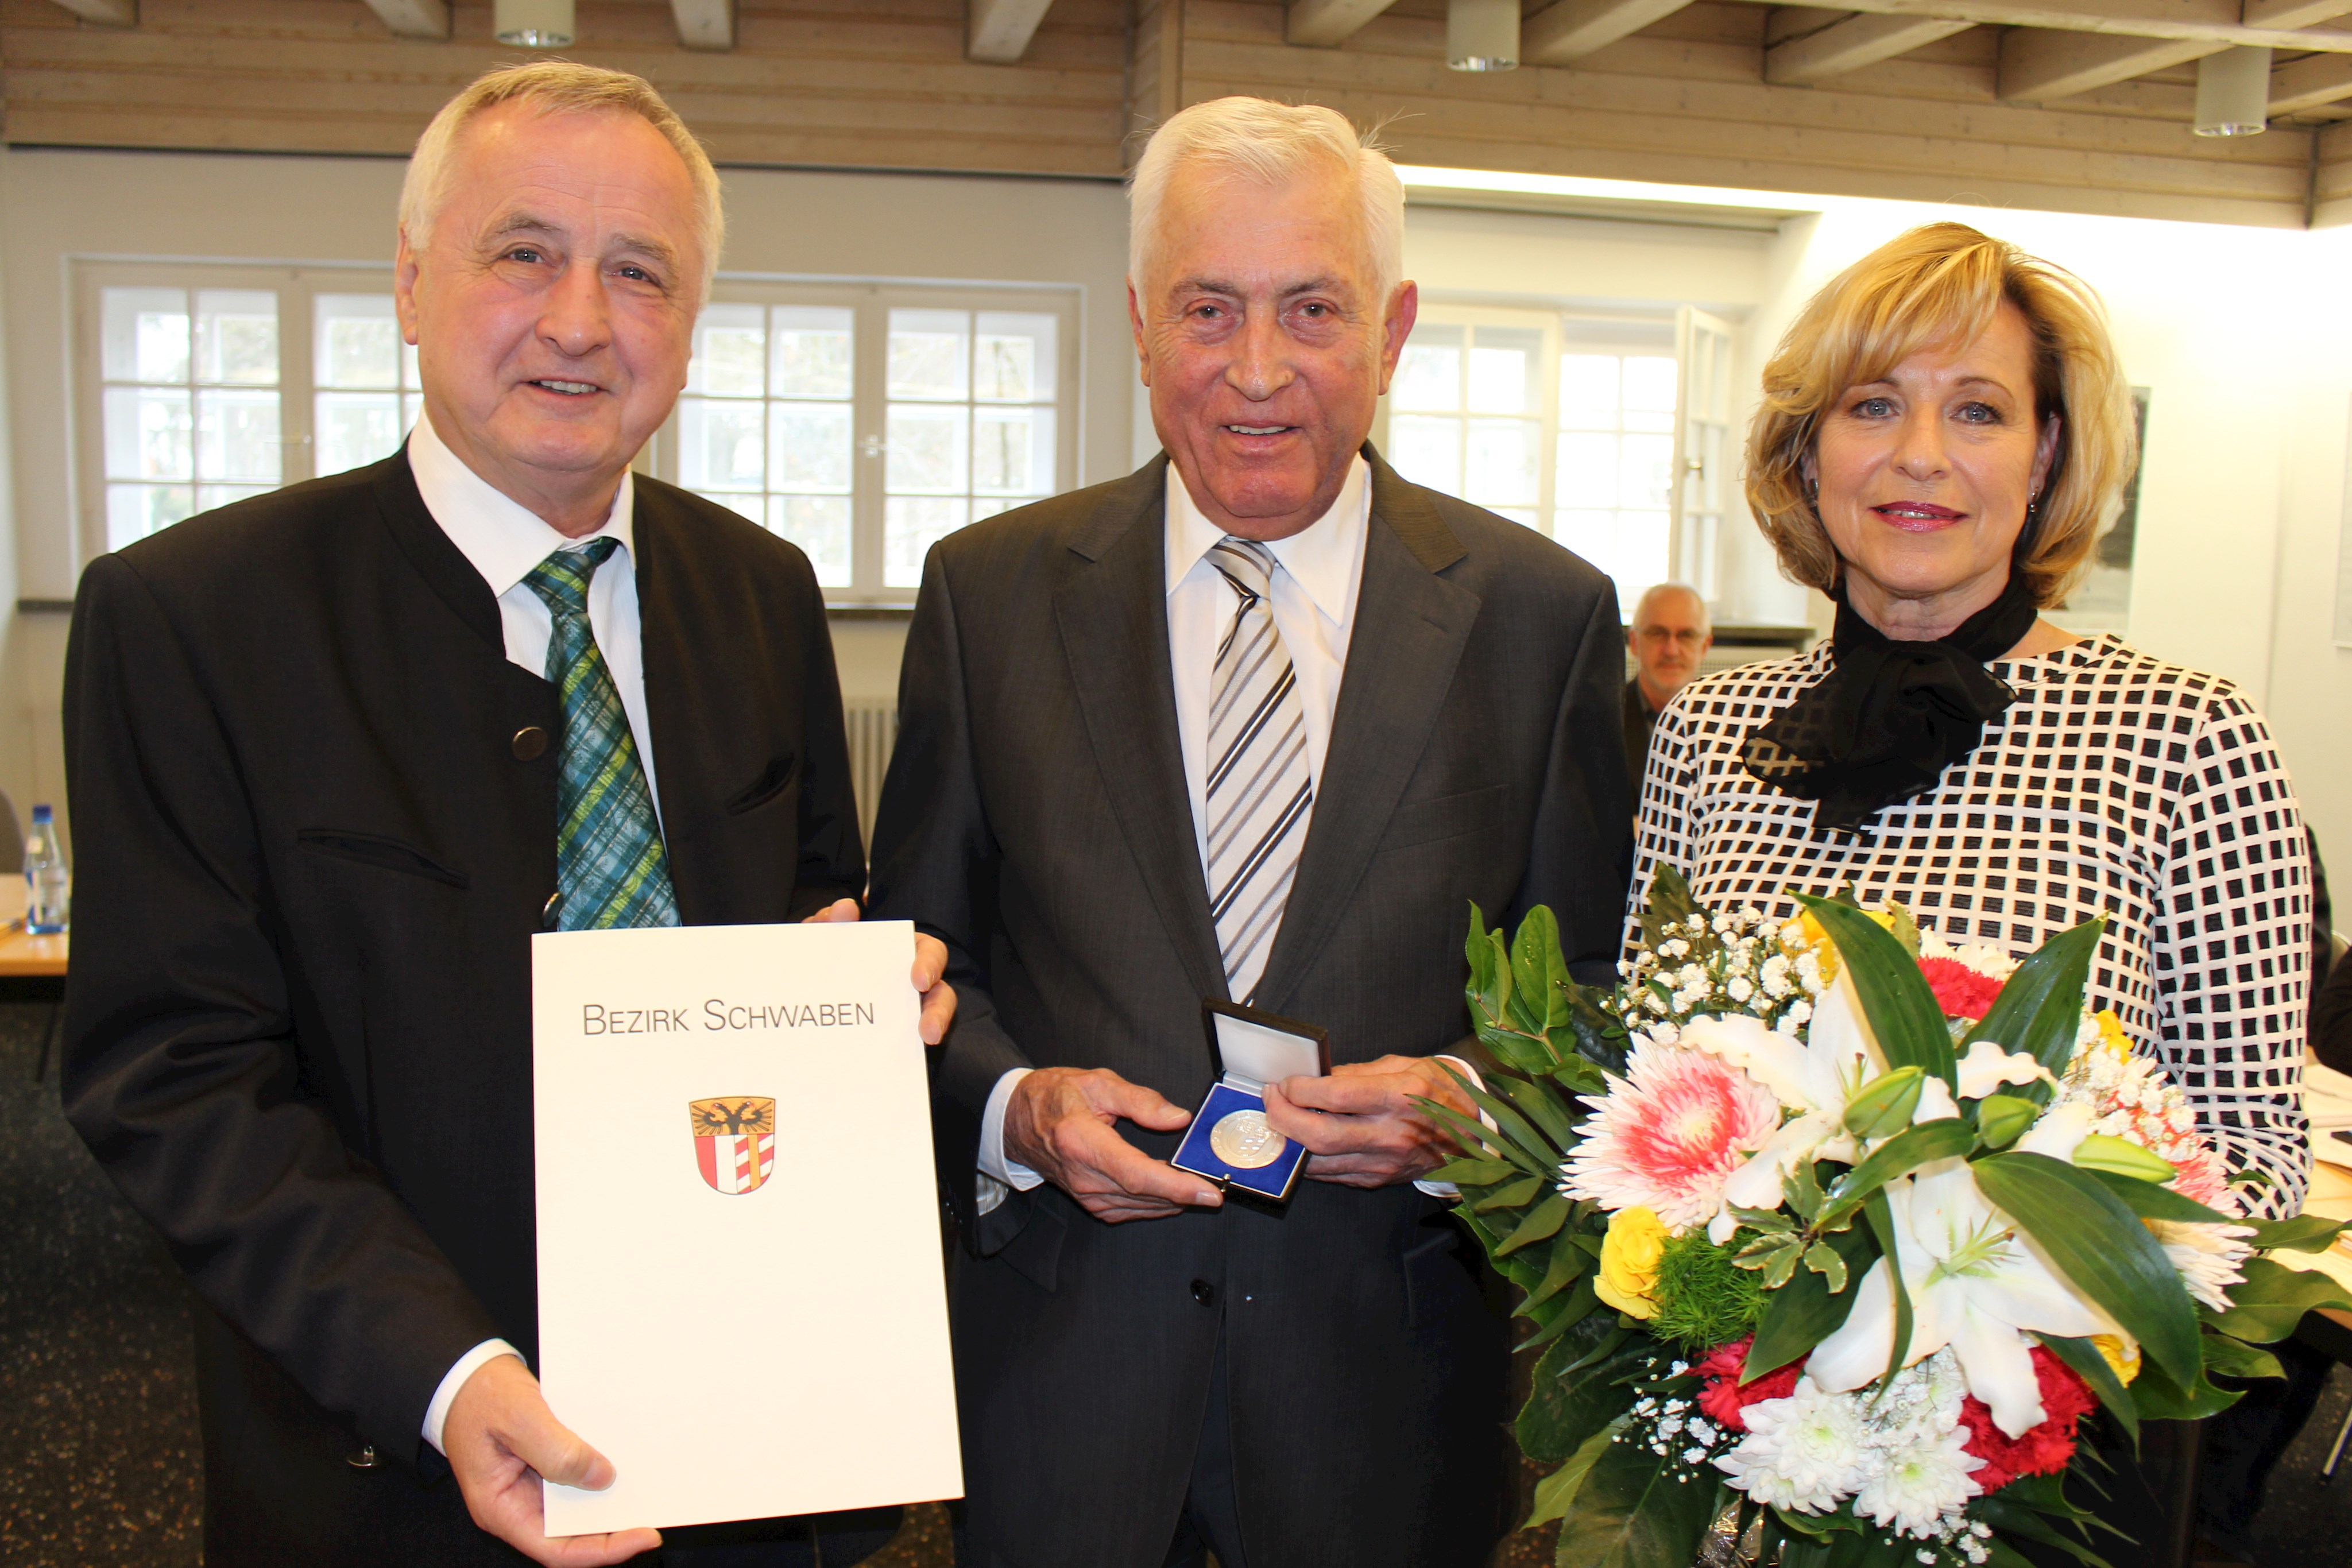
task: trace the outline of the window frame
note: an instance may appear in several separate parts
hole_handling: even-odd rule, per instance
[[[1049,314],[1056,318],[1055,472],[1049,496],[1077,487],[1084,413],[1082,288],[1045,283],[994,284],[721,272],[714,282],[708,304],[847,308],[853,311],[852,449],[852,584],[823,589],[827,607],[852,610],[904,610],[913,605],[917,586],[885,583],[888,316],[893,308]],[[639,468],[675,485],[681,470],[679,412],[674,408],[641,455]],[[762,406],[785,400],[763,394]],[[986,406],[967,396],[961,407]]]

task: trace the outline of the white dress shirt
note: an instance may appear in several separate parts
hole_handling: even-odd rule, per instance
[[[408,442],[409,465],[427,511],[498,597],[507,659],[535,674],[544,675],[552,627],[551,613],[523,580],[557,549],[580,550],[596,538],[614,537],[621,546],[591,580],[587,601],[589,622],[629,723],[658,817],[659,799],[646,711],[639,608],[634,573],[633,477],[625,470],[609,517],[597,530],[576,540],[566,537],[474,472],[436,436],[427,417],[420,415]],[[448,1409],[465,1382],[482,1364],[500,1355],[520,1354],[504,1340],[493,1339],[473,1348],[446,1373],[425,1412],[422,1435],[439,1450]]]
[[[1293,665],[1302,712],[1307,765],[1318,799],[1353,628],[1368,536],[1370,486],[1369,465],[1359,455],[1329,510],[1305,530],[1266,545],[1276,563],[1269,582],[1270,612]],[[1234,620],[1238,601],[1231,584],[1207,556],[1226,534],[1201,512],[1171,463],[1167,471],[1164,524],[1170,651],[1181,748],[1203,873],[1208,872],[1207,835],[1210,716],[1215,651]],[[982,1213],[1002,1203],[1007,1187],[1026,1191],[1044,1179],[1037,1172],[1010,1160],[1003,1148],[1004,1120],[1013,1089],[1030,1069],[1013,1069],[999,1079],[984,1109],[978,1159]],[[1456,1191],[1449,1183],[1416,1183],[1426,1192],[1451,1197]]]

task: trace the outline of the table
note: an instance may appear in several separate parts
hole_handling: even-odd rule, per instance
[[[20,920],[12,920],[0,928],[0,1002],[38,1002],[49,1004],[51,1010],[36,1062],[35,1083],[44,1081],[47,1062],[57,1045],[64,987],[68,971],[69,938],[67,935],[36,936],[24,932]]]

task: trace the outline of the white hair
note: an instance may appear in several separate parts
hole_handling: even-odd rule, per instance
[[[1172,116],[1153,133],[1130,177],[1129,282],[1139,291],[1160,242],[1161,210],[1168,186],[1179,167],[1196,164],[1263,185],[1278,186],[1312,174],[1351,180],[1362,204],[1365,242],[1378,291],[1375,310],[1383,312],[1402,279],[1403,187],[1394,167],[1371,133],[1360,132],[1342,114],[1323,106],[1288,106],[1253,97],[1233,96],[1196,104]]]
[[[419,139],[406,172],[398,209],[398,227],[414,248],[424,248],[445,193],[449,162],[460,132],[478,117],[502,103],[522,103],[541,115],[573,113],[629,113],[645,120],[669,142],[686,166],[691,183],[704,271],[698,284],[706,296],[717,267],[724,237],[724,214],[719,180],[702,145],[648,81],[635,75],[560,59],[542,59],[491,70],[478,78],[437,112]]]
[[[1711,632],[1711,613],[1705,597],[1690,585],[1669,581],[1653,585],[1644,591],[1637,601],[1631,627],[1638,632],[1654,603],[1660,596],[1674,593],[1688,595],[1697,608],[1702,627]]]

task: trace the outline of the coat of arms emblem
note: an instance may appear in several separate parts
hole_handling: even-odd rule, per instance
[[[722,1097],[690,1101],[689,1108],[698,1163],[706,1184],[724,1195],[744,1195],[758,1189],[771,1174],[774,1159],[775,1099],[760,1097]]]

